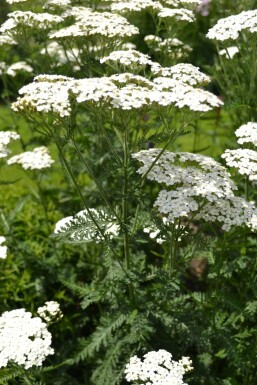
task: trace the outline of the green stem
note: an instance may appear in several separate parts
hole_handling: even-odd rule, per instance
[[[129,243],[128,230],[128,171],[129,159],[128,138],[128,133],[129,132],[125,131],[124,136],[124,162],[123,171],[124,169],[123,176],[124,177],[123,184],[122,206],[122,213],[124,228],[124,253],[126,264],[127,269],[131,268],[130,267]]]
[[[123,183],[122,206],[123,230],[123,242],[125,262],[126,266],[126,270],[129,271],[131,266],[130,261],[129,235],[128,226],[128,194],[129,178],[128,171],[130,154],[129,149],[129,133],[127,128],[124,133],[124,141],[123,148],[124,152],[123,175]],[[135,298],[134,289],[132,281],[130,281],[129,286],[129,290],[130,302],[133,307],[135,307]]]
[[[176,230],[176,225],[177,227],[176,221],[174,221],[172,228],[171,238],[169,252],[169,274],[171,277],[171,273],[175,270],[176,259],[177,255],[177,236],[178,234]]]
[[[252,105],[252,102],[255,103],[255,91],[254,93],[255,87],[255,81],[257,68],[256,61],[256,46],[255,39],[253,39],[251,45],[252,59],[250,75],[249,95],[249,103],[250,107],[249,112],[249,118],[251,121],[252,117],[251,109]]]
[[[102,119],[102,115],[100,120],[99,116],[99,112],[100,108],[98,109],[93,109],[93,106],[92,108],[94,111],[94,115],[98,123],[98,126],[104,137],[112,153],[120,166],[122,166],[122,161],[119,156],[112,144],[112,143],[104,127],[104,125]]]
[[[121,221],[111,204],[105,193],[94,174],[89,164],[82,154],[74,138],[72,136],[72,142],[77,152],[79,157],[86,167],[88,172],[90,176],[94,181],[99,191],[102,198],[107,205],[110,209],[119,222],[120,223]]]
[[[216,311],[218,310],[218,306],[219,300],[222,295],[221,290],[221,272],[223,260],[224,253],[226,245],[226,233],[224,233],[223,236],[221,250],[219,254],[218,252],[217,265],[217,273],[214,291],[214,297],[213,310],[214,308],[213,315],[213,319],[214,329],[216,329]]]
[[[247,202],[249,199],[249,176],[247,175],[245,179],[245,198]]]
[[[198,132],[198,121],[196,121],[194,128],[194,132],[193,143],[193,147],[192,152],[195,153],[196,151],[196,147]]]
[[[38,180],[36,176],[36,181],[38,189],[39,194],[40,202],[42,206],[46,222],[48,231],[50,234],[52,230],[51,229],[48,213],[47,206],[47,204],[44,198],[44,191],[39,180]]]
[[[79,196],[90,218],[102,236],[106,239],[106,236],[91,212],[82,193],[77,181],[71,168],[66,160],[61,146],[58,141],[58,140],[55,136],[54,139],[57,147],[63,164],[67,172],[70,177]]]
[[[155,165],[159,159],[165,151],[171,142],[175,140],[177,136],[181,133],[186,125],[187,124],[183,124],[178,130],[174,130],[170,137],[158,155],[147,170],[143,175],[141,181],[141,188],[147,176],[152,169]]]
[[[132,240],[135,234],[137,221],[138,219],[140,204],[137,204],[135,215],[134,221],[132,229],[130,236],[130,241]]]
[[[88,215],[94,224],[105,241],[109,241],[106,235],[95,219],[88,206],[84,197],[83,196],[79,186],[71,168],[66,160],[61,146],[58,141],[58,139],[54,135],[53,138],[55,142],[59,152],[60,157],[65,168],[72,181],[77,192],[88,214]],[[112,247],[109,247],[109,249],[112,253],[123,271],[130,281],[131,281],[131,279],[128,273],[122,264],[118,256],[115,251]]]

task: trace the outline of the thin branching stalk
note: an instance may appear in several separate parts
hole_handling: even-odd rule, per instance
[[[169,139],[167,141],[158,155],[152,163],[151,165],[143,175],[141,181],[141,187],[142,187],[145,181],[147,176],[154,166],[158,161],[163,154],[167,148],[179,135],[183,130],[187,124],[186,122],[185,124],[181,124],[183,125],[177,130],[174,130],[171,135]]]
[[[72,136],[72,139],[71,139],[75,149],[76,149],[78,155],[81,160],[86,167],[89,174],[91,178],[92,178],[96,185],[102,198],[109,208],[110,210],[119,222],[120,225],[121,221],[121,220],[114,209],[105,193],[105,192],[95,176],[94,173],[89,164],[85,158],[82,154],[75,140],[74,136]]]
[[[123,234],[123,238],[124,256],[125,260],[126,270],[129,271],[131,267],[130,260],[129,228],[128,217],[128,199],[129,177],[128,171],[129,165],[130,152],[129,149],[129,131],[127,126],[124,132],[124,138],[123,151],[124,151],[123,178],[122,204]],[[135,299],[133,283],[131,281],[129,284],[129,290],[130,302],[133,307],[135,306]]]

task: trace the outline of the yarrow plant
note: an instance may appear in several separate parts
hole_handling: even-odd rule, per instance
[[[39,147],[37,148],[36,148],[32,151],[28,151],[18,155],[16,155],[7,160],[7,164],[9,165],[16,164],[20,164],[24,170],[39,170],[47,168],[50,168],[52,164],[54,161],[50,156],[46,147]]]
[[[256,69],[256,12],[253,0],[237,3],[230,0],[205,1],[199,0],[46,0],[9,0],[4,2],[0,30],[0,83],[2,128],[0,142],[2,200],[0,208],[0,256],[2,260],[0,336],[0,383],[12,384],[117,385],[127,382],[145,385],[186,385],[185,377],[194,364],[194,373],[188,375],[188,384],[253,385],[256,379],[256,350],[252,343],[256,336],[256,251],[257,213],[255,185],[257,180]],[[233,132],[242,148],[233,144]],[[231,142],[231,149],[226,149],[226,138]],[[50,330],[55,338],[52,349]]]

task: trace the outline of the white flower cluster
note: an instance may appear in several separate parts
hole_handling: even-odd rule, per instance
[[[8,252],[7,246],[4,246],[1,244],[5,243],[6,239],[4,236],[0,236],[0,259],[5,259],[7,256],[7,250]]]
[[[128,66],[136,64],[137,65],[144,66],[149,65],[153,63],[150,59],[150,56],[142,53],[139,51],[132,49],[128,50],[120,50],[111,52],[109,55],[100,59],[100,63],[111,62],[117,62],[123,65]]]
[[[60,308],[60,304],[58,302],[54,301],[47,301],[44,306],[38,308],[37,312],[40,317],[47,323],[54,322],[60,320],[63,316],[63,314]]]
[[[241,126],[235,131],[235,134],[238,138],[237,142],[240,144],[248,143],[252,143],[255,146],[257,146],[257,123],[252,122],[248,122],[248,123]]]
[[[47,1],[46,1],[43,7],[43,8],[48,9],[53,9],[53,10],[57,8],[65,8],[71,5],[71,0],[49,0]]]
[[[198,6],[202,3],[202,0],[163,0],[164,3],[170,6],[177,7],[182,7],[180,6],[187,7],[192,7],[194,8]]]
[[[19,3],[27,1],[28,0],[6,0],[6,2],[10,4]]]
[[[93,208],[90,208],[90,213],[94,218],[98,225],[96,225],[90,216],[87,210],[83,210],[76,214],[77,215],[67,217],[62,219],[55,224],[54,234],[58,235],[63,234],[67,238],[73,241],[82,241],[87,242],[94,241],[98,243],[105,240],[105,236],[111,239],[114,237],[118,236],[120,230],[120,226],[114,222],[114,218],[108,215],[102,210],[97,210]],[[99,227],[101,230],[100,232]]]
[[[69,98],[69,88],[73,79],[61,76],[51,75],[41,75],[40,77],[36,77],[33,82],[23,87],[19,90],[19,94],[24,95],[23,97],[19,97],[16,102],[12,104],[13,110],[21,112],[27,110],[47,113],[52,112],[56,113],[62,117],[70,115],[71,109]]]
[[[7,162],[8,165],[16,164],[20,164],[24,170],[39,170],[51,167],[51,166],[54,161],[50,156],[46,147],[43,146],[41,147],[36,148],[32,151],[28,151],[12,157]]]
[[[0,367],[6,367],[9,362],[14,362],[19,365],[23,365],[26,370],[33,366],[41,366],[48,355],[52,355],[54,351],[51,347],[51,335],[47,328],[46,324],[38,317],[33,318],[31,313],[24,310],[26,309],[15,309],[17,310],[8,311],[2,314],[0,318]]]
[[[241,149],[231,150],[227,149],[224,154],[221,155],[229,166],[237,168],[240,174],[248,176],[250,181],[256,184],[257,178],[257,151],[252,150],[248,149]],[[235,134],[238,138],[237,142],[240,144],[248,143],[257,146],[257,123],[249,122],[243,125],[236,130]]]
[[[34,111],[47,113],[54,112],[62,117],[69,116],[71,111],[71,105],[70,98],[74,97],[78,103],[93,102],[99,105],[107,105],[125,110],[158,104],[162,106],[168,106],[173,105],[179,108],[188,107],[190,110],[203,112],[211,110],[212,108],[221,106],[222,102],[213,94],[199,88],[195,88],[178,80],[161,77],[157,78],[152,81],[140,76],[128,73],[107,77],[97,78],[89,78],[77,80],[66,77],[54,75],[41,75],[36,77],[34,82],[27,85],[18,92],[24,96],[19,98],[12,106],[14,111]],[[189,83],[189,75],[181,74],[182,79],[187,77]],[[193,74],[193,79],[197,77]],[[191,81],[195,83],[196,79]]]
[[[186,63],[182,63],[169,67],[161,67],[160,63],[153,62],[150,58],[150,56],[133,49],[128,50],[124,50],[114,51],[107,56],[99,60],[101,63],[110,62],[117,62],[125,66],[136,65],[136,69],[139,66],[143,66],[143,67],[147,65],[151,66],[151,72],[155,75],[163,77],[169,77],[172,81],[173,79],[182,83],[187,84],[192,86],[199,85],[205,85],[210,82],[210,78],[199,70],[199,67],[195,67],[194,65]]]
[[[6,75],[14,77],[17,76],[18,73],[23,72],[31,73],[33,72],[33,68],[24,61],[20,61],[9,65],[8,65],[4,62],[0,62],[0,75],[6,74]]]
[[[219,51],[219,55],[224,56],[225,56],[226,59],[233,59],[233,58],[239,51],[238,47],[234,46],[230,46],[232,47],[228,47],[225,49],[223,49]]]
[[[85,37],[94,35],[98,35],[109,38],[118,38],[129,37],[139,33],[138,28],[131,24],[123,17],[117,14],[112,13],[108,12],[94,12],[88,8],[78,7],[74,7],[62,15],[64,17],[75,16],[75,23],[67,27],[62,28],[55,32],[53,32],[49,35],[50,39],[60,39],[64,38],[77,37]]]
[[[158,14],[159,17],[161,18],[170,19],[170,18],[175,20],[178,21],[183,21],[188,22],[190,23],[195,21],[195,16],[192,10],[182,8],[178,9],[162,8],[162,9]]]
[[[209,30],[207,34],[207,38],[216,40],[220,41],[224,41],[230,39],[234,40],[238,39],[240,33],[245,31],[251,33],[257,33],[257,9],[254,10],[244,11],[237,15],[234,15],[218,20],[217,24]]]
[[[158,211],[166,216],[168,222],[174,222],[175,218],[187,217],[193,212],[195,212],[195,218],[200,220],[221,222],[223,230],[228,231],[233,226],[242,226],[244,224],[256,232],[257,228],[257,210],[252,202],[247,202],[242,198],[234,196],[234,192],[237,188],[224,167],[209,157],[197,154],[187,153],[173,153],[166,151],[160,156],[160,149],[152,149],[148,150],[144,150],[131,156],[144,164],[138,171],[139,175],[147,173],[147,179],[155,181],[168,187],[173,186],[172,190],[165,189],[160,191],[154,205]],[[158,156],[159,158],[151,169],[150,168]]]
[[[220,156],[225,159],[226,163],[228,166],[237,168],[239,173],[243,175],[247,175],[249,176],[253,174],[257,174],[257,152],[252,150],[246,149],[238,149],[232,150],[228,149]]]
[[[144,164],[138,171],[138,173],[143,175],[150,167],[157,157],[159,157],[157,161],[147,175],[148,180],[154,180],[159,183],[164,183],[168,186],[179,184],[187,185],[192,188],[197,182],[202,182],[205,172],[206,174],[206,183],[208,179],[211,181],[204,186],[202,186],[202,193],[205,191],[208,200],[212,201],[218,199],[213,195],[217,193],[219,197],[225,196],[235,190],[236,188],[225,168],[213,159],[210,157],[198,154],[182,152],[174,153],[166,151],[160,156],[161,149],[155,148],[156,149],[143,150],[132,155],[133,158],[138,160]],[[213,181],[212,176],[217,176]],[[207,186],[211,184],[213,186]]]
[[[170,105],[174,103],[175,107],[182,108],[186,107],[193,111],[206,112],[212,110],[213,108],[222,106],[223,104],[221,100],[213,94],[209,92],[199,88],[195,88],[191,86],[176,80],[165,77],[159,77],[154,79],[155,86],[157,90],[161,91],[163,102],[158,104],[165,105]],[[167,103],[166,98],[170,101]]]
[[[8,33],[13,31],[20,27],[33,27],[43,29],[47,29],[51,27],[56,24],[60,23],[64,20],[61,16],[55,15],[48,13],[34,13],[30,11],[16,11],[8,14],[8,19],[2,24],[0,28],[0,32],[4,33]]]
[[[20,138],[19,134],[16,133],[11,131],[0,131],[0,158],[6,157],[10,152],[7,147],[11,140],[17,140]]]
[[[144,355],[142,360],[136,356],[131,357],[129,362],[126,366],[125,370],[125,374],[126,380],[130,382],[135,381],[140,384],[151,385],[186,385],[183,380],[185,373],[193,369],[191,365],[192,361],[187,357],[182,357],[182,359],[178,361],[172,360],[172,355],[165,350],[161,350],[157,351],[151,351]]]
[[[226,199],[222,199],[214,203],[209,203],[204,206],[195,218],[199,220],[203,219],[208,222],[219,222],[223,224],[221,228],[225,231],[229,231],[233,226],[241,227],[245,225],[253,231],[256,232],[257,230],[257,209],[254,202],[248,202],[244,199],[240,197],[236,196],[230,196]]]
[[[186,63],[182,63],[169,67],[161,67],[158,63],[154,63],[151,67],[151,71],[155,74],[158,74],[159,76],[168,77],[172,79],[177,80],[183,83],[191,85],[191,86],[208,84],[210,82],[210,78],[199,70],[199,67],[196,67],[191,64]]]
[[[16,45],[17,43],[16,41],[9,36],[7,35],[1,34],[0,37],[0,46],[9,45]]]
[[[158,11],[162,9],[162,5],[159,1],[147,0],[132,0],[128,1],[120,1],[111,5],[111,10],[115,12],[122,13],[120,14],[131,12],[139,12],[143,10],[151,10]]]
[[[146,43],[150,45],[151,44],[158,44],[162,42],[164,40],[160,37],[155,35],[146,35],[144,38],[144,40]]]
[[[124,14],[132,12],[139,12],[145,10],[152,12],[162,12],[157,15],[160,17],[174,17],[178,20],[192,21],[193,13],[185,8],[191,7],[189,8],[194,8],[201,3],[201,0],[164,0],[160,1],[146,0],[132,0],[128,1],[120,1],[114,2],[111,6],[111,10],[119,13]],[[179,12],[168,12],[173,10],[167,7],[176,7],[174,8],[180,7],[180,10],[174,10]],[[162,5],[164,2],[165,6]]]

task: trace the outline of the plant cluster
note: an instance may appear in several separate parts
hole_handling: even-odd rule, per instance
[[[256,385],[257,292],[256,288],[257,216],[257,107],[256,96],[257,2],[253,0],[243,2],[228,0],[46,0],[4,0],[5,11],[0,29],[0,79],[1,112],[0,149],[2,201],[0,207],[1,314],[0,319],[0,384],[81,385],[124,385],[128,383],[149,385]]]

